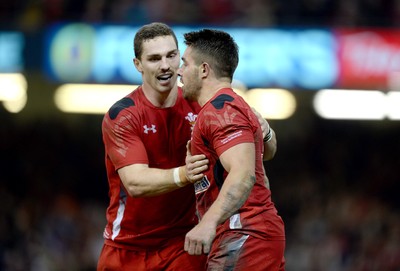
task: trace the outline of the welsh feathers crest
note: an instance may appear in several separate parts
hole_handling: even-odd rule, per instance
[[[188,120],[192,128],[192,130],[194,126],[197,118],[197,114],[193,114],[192,112],[189,112],[187,116],[186,115],[185,119]]]

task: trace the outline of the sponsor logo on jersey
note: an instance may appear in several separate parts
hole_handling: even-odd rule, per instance
[[[151,126],[152,127],[149,127],[146,125],[143,126],[144,130],[144,133],[148,134],[150,130],[151,131],[154,133],[155,133],[157,132],[156,127],[153,123]]]
[[[222,139],[221,142],[223,144],[225,144],[234,139],[238,137],[242,136],[243,131],[241,130],[238,131],[233,133]]]
[[[204,192],[210,187],[210,183],[207,177],[208,176],[204,176],[201,180],[195,183],[194,182],[195,194],[198,194]]]

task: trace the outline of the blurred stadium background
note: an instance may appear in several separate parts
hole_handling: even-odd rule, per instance
[[[400,100],[395,98],[400,88],[400,0],[290,0],[286,1],[270,0],[117,0],[26,0],[4,1],[0,2],[0,209],[0,271],[73,271],[94,270],[102,241],[108,190],[104,164],[104,153],[101,138],[101,114],[86,112],[66,112],[59,103],[68,99],[56,93],[66,84],[105,84],[111,89],[111,85],[137,84],[138,75],[130,61],[133,55],[131,46],[135,28],[150,21],[164,21],[180,31],[205,26],[225,28],[242,42],[237,87],[247,95],[256,88],[283,88],[295,104],[278,104],[278,108],[293,108],[286,116],[277,117],[270,112],[265,113],[278,136],[278,152],[275,158],[266,164],[275,203],[286,223],[287,241],[287,271],[400,271],[400,265],[400,170]],[[327,103],[317,106],[317,94],[325,93],[320,89],[346,89],[340,93],[375,93],[372,99],[359,95],[354,102],[351,97],[341,96],[339,102],[329,96]],[[86,99],[84,86],[78,85],[79,96],[85,108],[100,102],[101,94]],[[348,112],[351,116],[330,116],[319,111],[331,106],[339,113]],[[257,98],[259,109],[271,108],[270,98]],[[274,104],[283,101],[279,97]]]

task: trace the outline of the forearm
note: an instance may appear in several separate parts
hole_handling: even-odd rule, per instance
[[[247,199],[255,183],[255,150],[254,143],[241,143],[230,148],[222,153],[219,157],[222,165],[228,174],[216,199],[200,220],[199,224],[186,234],[184,249],[191,255],[199,255],[202,253],[209,253],[211,246],[216,234],[217,226],[225,222],[241,208]]]
[[[216,225],[223,223],[240,209],[243,205],[247,199],[252,189],[255,182],[255,176],[250,174],[246,174],[246,176],[239,176],[229,173],[216,200],[209,209],[204,216],[202,220],[205,223],[212,223]]]
[[[123,183],[125,188],[130,196],[135,197],[148,197],[155,196],[173,191],[188,184],[187,180],[184,177],[184,173],[179,176],[179,172],[174,175],[174,169],[164,169],[150,168],[146,165],[131,165],[126,167],[119,170],[118,172]],[[184,171],[183,167],[180,167],[181,171]]]

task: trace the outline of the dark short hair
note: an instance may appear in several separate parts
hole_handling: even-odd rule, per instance
[[[134,49],[135,57],[139,59],[141,58],[143,49],[143,43],[144,41],[153,39],[157,37],[164,36],[172,36],[174,39],[177,47],[178,49],[178,42],[175,34],[171,28],[167,25],[163,23],[157,22],[152,22],[154,23],[147,24],[143,26],[139,29],[135,35],[133,46],[134,44]]]
[[[224,31],[208,29],[201,29],[203,30],[189,32],[184,34],[185,44],[193,49],[195,54],[195,61],[199,62],[203,61],[209,63],[212,67],[217,77],[229,77],[231,80],[239,62],[239,50],[238,46],[231,35]]]

